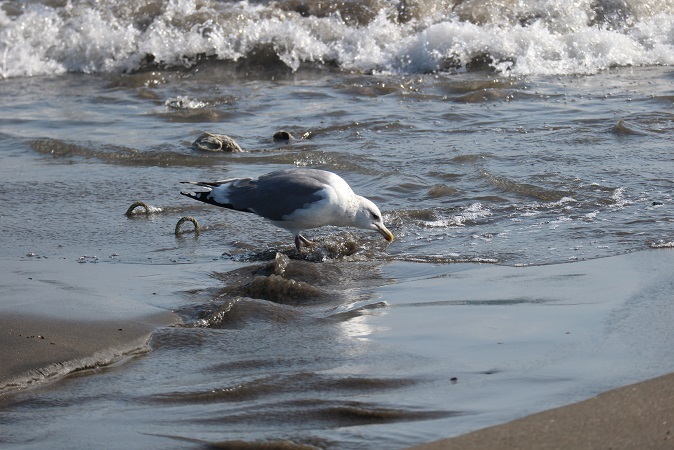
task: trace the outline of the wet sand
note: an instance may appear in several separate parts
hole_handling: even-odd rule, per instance
[[[412,447],[413,450],[490,449],[517,449],[521,450],[570,449],[674,449],[674,373],[606,392],[581,402],[531,415],[505,424],[486,428],[457,437]]]
[[[145,351],[146,345],[154,330],[159,326],[170,325],[176,322],[172,314],[160,312],[133,318],[91,321],[65,320],[35,315],[3,315],[0,319],[0,360],[0,394],[5,390],[23,387],[38,382],[48,381],[75,371],[94,368],[110,364],[125,357]]]
[[[180,323],[180,318],[171,312],[139,301],[142,296],[153,294],[142,292],[138,285],[124,289],[129,283],[129,279],[139,276],[137,268],[99,264],[79,264],[73,261],[37,259],[18,261],[0,261],[0,269],[0,362],[0,394],[29,386],[54,380],[76,371],[108,365],[124,358],[147,350],[147,342],[158,327]],[[110,289],[110,285],[118,285],[117,290]]]

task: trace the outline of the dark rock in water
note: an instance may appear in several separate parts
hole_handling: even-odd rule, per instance
[[[192,145],[197,150],[216,152],[231,152],[229,153],[243,152],[242,148],[230,137],[226,135],[216,134],[208,132],[205,132],[198,137]]]
[[[296,304],[307,300],[319,298],[325,295],[323,291],[304,282],[285,278],[281,276],[273,274],[267,277],[261,276],[256,276],[252,281],[248,288],[248,295],[253,298],[257,298],[284,304]]]
[[[290,261],[289,257],[281,253],[277,252],[273,264],[273,272],[275,275],[282,276],[285,274],[287,268]]]
[[[309,285],[328,286],[336,283],[341,275],[339,267],[333,264],[317,264],[313,262],[301,259],[293,259],[282,253],[277,253],[276,258],[272,261],[266,264],[258,266],[257,269],[250,272],[253,277],[268,277],[274,275],[287,279],[305,283]],[[237,281],[240,282],[243,280],[239,277]],[[248,282],[253,282],[251,278]]]
[[[274,133],[273,138],[274,141],[288,141],[294,138],[293,137],[289,132],[288,132],[284,130],[281,130]]]
[[[317,262],[297,255],[293,248],[290,255],[275,251],[275,256],[267,261],[226,272],[213,272],[212,276],[223,282],[223,286],[210,294],[221,306],[214,311],[210,309],[199,312],[200,319],[206,320],[205,324],[216,326],[224,322],[221,316],[230,314],[230,306],[246,298],[266,301],[282,305],[295,306],[335,303],[353,300],[345,291],[346,285],[350,289],[360,286],[369,287],[380,278],[377,268],[381,263],[374,263],[356,258],[356,260],[339,258],[344,264],[338,264],[334,262]],[[334,243],[334,248],[321,249],[319,261],[324,261],[326,254],[334,252],[344,257],[348,254],[356,255],[360,247],[355,239],[339,239],[340,243]]]

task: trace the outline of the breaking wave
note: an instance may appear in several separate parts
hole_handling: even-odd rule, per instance
[[[60,74],[70,72],[95,73],[123,73],[155,68],[191,68],[204,59],[238,63],[245,62],[295,71],[307,66],[328,66],[356,72],[414,73],[453,72],[484,68],[509,76],[587,74],[618,66],[674,64],[674,3],[667,0],[440,0],[351,0],[335,3],[304,0],[250,1],[180,0],[144,0],[133,2],[118,0],[72,0],[67,2],[10,0],[0,5],[0,78]]]

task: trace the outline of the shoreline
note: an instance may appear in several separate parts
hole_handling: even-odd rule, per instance
[[[167,312],[158,312],[134,318],[93,321],[81,321],[57,319],[34,315],[11,315],[3,314],[0,320],[0,359],[3,363],[0,367],[0,396],[25,388],[57,380],[74,372],[107,366],[127,357],[148,351],[147,345],[156,328],[177,324],[179,320],[174,314]]]
[[[167,309],[147,304],[157,287],[156,281],[149,285],[140,278],[149,278],[147,271],[138,272],[138,268],[119,264],[82,264],[60,258],[30,258],[17,261],[0,260],[0,343],[0,397],[18,390],[57,380],[73,372],[110,365],[128,356],[145,352],[150,338],[158,327],[182,324],[182,318]],[[162,303],[164,299],[160,297],[155,303]]]
[[[475,450],[480,449],[503,450],[507,449],[530,450],[577,449],[629,449],[646,448],[654,450],[674,448],[674,372],[659,377],[607,391],[583,401],[537,413],[502,424],[485,428],[454,437],[411,447],[407,450]]]
[[[182,323],[180,317],[167,309],[153,305],[170,306],[175,293],[167,283],[173,272],[163,265],[159,268],[122,264],[82,264],[61,260],[22,260],[18,263],[0,259],[0,294],[2,298],[0,324],[0,360],[0,399],[24,389],[58,380],[74,372],[101,367],[147,351],[147,343],[157,328]],[[494,449],[643,448],[674,448],[674,372],[611,390],[581,401],[547,410],[450,438],[413,446],[410,450]],[[624,281],[636,280],[660,291],[667,288],[670,278],[668,269],[661,276],[645,280],[640,276],[651,267],[671,267],[672,252],[646,251],[608,260],[591,261],[574,267],[570,273],[576,276],[586,274],[621,275]],[[471,290],[470,282],[498,281],[524,269],[490,268],[491,275],[465,272],[459,282]],[[538,268],[532,282],[535,288],[540,281],[563,276],[567,271],[558,272],[549,267]],[[605,285],[606,280],[602,277],[585,282],[591,287]],[[650,297],[650,290],[645,293],[634,287],[641,297]],[[488,298],[483,292],[480,298]]]

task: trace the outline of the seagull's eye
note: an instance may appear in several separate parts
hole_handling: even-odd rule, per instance
[[[371,212],[371,217],[375,220],[379,221],[380,220],[380,216],[373,212]]]

